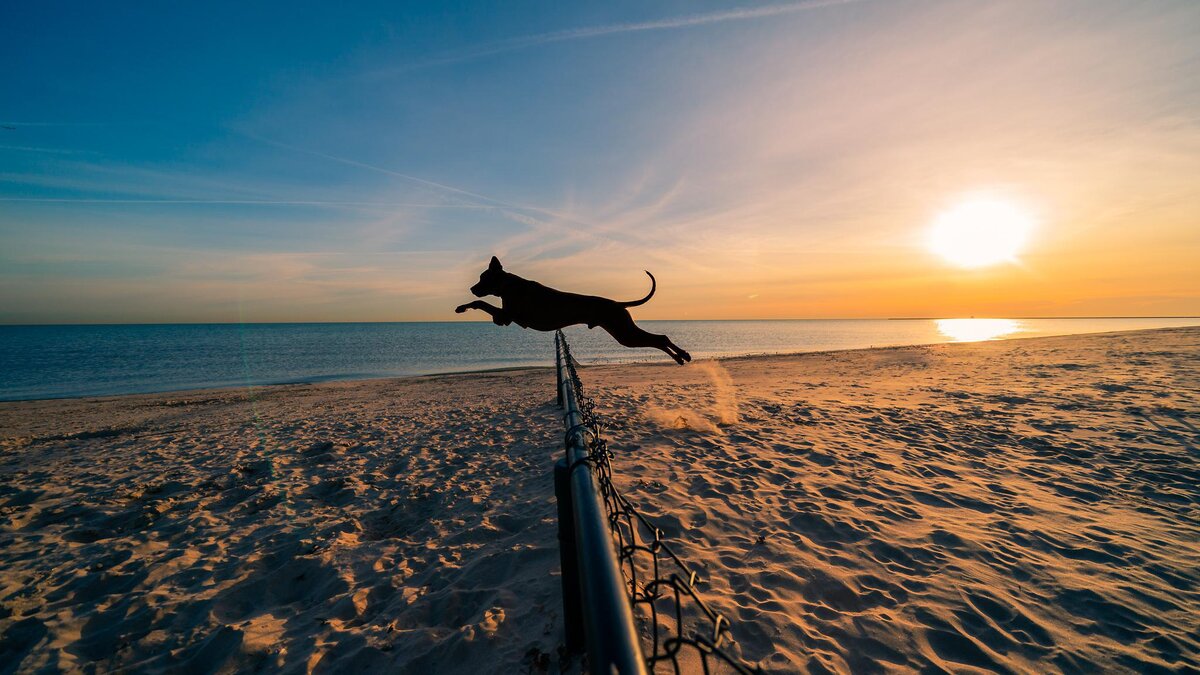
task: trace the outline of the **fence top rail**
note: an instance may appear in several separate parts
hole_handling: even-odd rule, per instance
[[[688,652],[704,673],[711,673],[711,666],[719,664],[727,671],[748,675],[764,672],[760,668],[749,666],[738,656],[729,621],[704,600],[698,587],[703,583],[699,573],[687,565],[671,546],[665,534],[616,488],[612,481],[611,452],[602,434],[602,425],[595,411],[595,402],[585,394],[570,347],[561,331],[557,331],[555,339],[560,401],[564,403],[568,460],[576,468],[583,468],[603,505],[611,544],[606,549],[611,552],[613,544],[627,606],[639,608],[643,619],[640,623],[649,643],[645,664],[653,672],[658,664],[670,664],[671,672],[679,674]],[[572,455],[572,445],[586,447],[586,455]],[[585,588],[592,580],[585,575],[580,578]],[[591,665],[593,672],[610,672]]]
[[[564,365],[570,359],[565,340],[559,332],[556,337],[559,395],[564,411],[566,457],[578,561],[584,630],[586,638],[589,670],[596,673],[619,673],[623,675],[644,675],[647,671],[636,630],[631,603],[626,593],[619,561],[614,550],[603,500],[590,465],[588,426],[578,406],[577,392]]]

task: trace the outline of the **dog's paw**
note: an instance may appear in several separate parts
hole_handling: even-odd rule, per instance
[[[459,306],[454,309],[455,313],[460,313],[458,314],[464,313],[469,309],[468,305],[464,304]]]

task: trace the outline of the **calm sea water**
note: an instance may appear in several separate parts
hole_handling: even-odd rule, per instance
[[[74,397],[331,380],[345,380],[553,364],[552,335],[485,323],[367,323],[363,324],[267,324],[40,326],[0,326],[0,400]],[[655,321],[639,322],[648,331],[667,334],[696,357],[795,352],[1126,330],[1200,324],[1200,319],[958,319],[946,320]],[[573,327],[566,331],[578,359],[585,363],[669,360],[657,350],[628,350],[618,346],[604,331]]]

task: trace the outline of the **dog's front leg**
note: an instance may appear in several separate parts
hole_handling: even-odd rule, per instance
[[[456,313],[463,313],[470,309],[476,309],[487,312],[492,318],[494,324],[503,326],[508,325],[512,322],[505,311],[486,302],[478,300],[458,306],[455,310]]]

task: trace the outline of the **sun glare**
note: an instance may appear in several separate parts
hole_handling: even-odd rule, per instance
[[[980,268],[1007,262],[1015,262],[1033,228],[1033,217],[1011,203],[996,199],[978,198],[965,201],[941,213],[935,220],[929,232],[929,249],[954,265],[965,268]]]
[[[942,319],[936,320],[937,329],[945,336],[956,342],[971,342],[991,340],[1018,332],[1023,328],[1020,322],[1010,319],[970,319]]]

